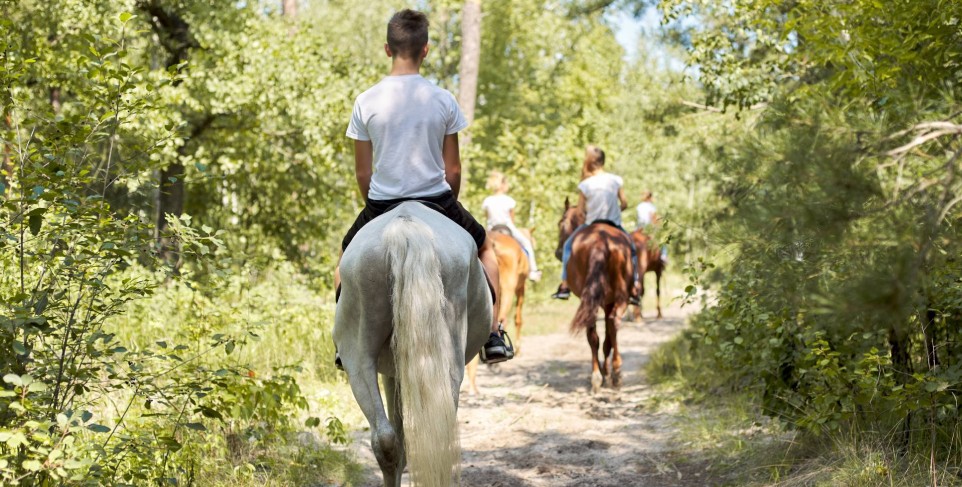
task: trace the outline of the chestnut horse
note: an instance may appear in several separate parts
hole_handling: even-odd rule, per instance
[[[581,229],[574,237],[571,256],[567,265],[567,279],[570,290],[582,300],[571,324],[572,332],[586,330],[587,338],[592,355],[592,372],[591,377],[592,393],[596,393],[608,378],[612,387],[621,387],[621,358],[617,342],[617,332],[621,323],[621,318],[628,305],[629,290],[633,277],[633,263],[631,257],[631,243],[628,236],[619,228],[603,222],[596,222]],[[556,255],[560,259],[565,241],[585,220],[584,212],[565,199],[565,207],[559,225],[559,240]],[[596,326],[596,312],[599,307],[605,311],[605,322],[604,360],[599,359],[599,337]]]
[[[657,319],[663,318],[660,303],[660,282],[664,271],[666,267],[665,263],[662,259],[660,246],[655,243],[650,236],[638,229],[631,234],[633,240],[636,248],[639,280],[640,284],[640,298],[643,299],[645,291],[644,280],[644,275],[649,272],[655,273],[656,281],[656,299]],[[628,321],[642,321],[642,312],[641,305],[633,306],[633,312],[625,315]]]
[[[529,260],[518,241],[510,235],[510,230],[503,226],[496,226],[487,233],[494,244],[494,250],[498,261],[502,298],[497,312],[498,322],[506,323],[512,304],[509,293],[513,291],[516,303],[514,316],[515,326],[514,339],[515,357],[520,353],[521,336],[523,324],[522,311],[525,294],[525,286],[530,270]],[[476,357],[467,367],[467,373],[469,385],[469,393],[477,394],[476,373],[478,358]],[[534,241],[529,230],[525,229],[520,229],[529,240],[534,246]]]

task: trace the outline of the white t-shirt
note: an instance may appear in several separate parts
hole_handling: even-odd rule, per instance
[[[435,196],[451,190],[450,185],[446,182],[442,150],[444,136],[459,132],[469,126],[453,95],[419,75],[387,76],[357,97],[346,135],[354,140],[373,141],[373,171],[368,198],[374,200]]]
[[[587,209],[586,223],[590,224],[598,220],[609,220],[621,226],[621,209],[618,194],[624,182],[621,177],[608,173],[601,173],[583,180],[579,183],[578,188],[585,196]]]
[[[654,204],[647,201],[642,201],[636,208],[638,227],[644,227],[653,224],[653,217],[656,212],[656,208]]]
[[[482,203],[482,210],[486,212],[487,216],[487,227],[491,228],[497,225],[508,225],[512,223],[511,212],[516,206],[515,200],[506,194],[497,194],[485,198]]]

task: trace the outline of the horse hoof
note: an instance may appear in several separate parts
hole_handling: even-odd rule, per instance
[[[622,377],[620,372],[617,372],[612,375],[611,380],[611,384],[614,389],[618,389],[621,387],[622,383]]]
[[[603,377],[600,372],[594,372],[591,377],[592,394],[597,394],[599,391],[603,383]]]

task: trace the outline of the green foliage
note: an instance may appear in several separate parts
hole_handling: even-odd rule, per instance
[[[764,111],[741,111],[746,129],[723,142],[714,157],[725,205],[712,240],[726,252],[737,249],[714,292],[717,302],[695,321],[691,347],[699,349],[706,366],[726,375],[732,386],[754,390],[767,411],[815,433],[832,435],[861,430],[893,432],[884,439],[898,451],[927,449],[933,461],[957,464],[955,431],[959,428],[958,398],[962,390],[962,359],[958,321],[960,247],[958,195],[962,185],[957,175],[960,147],[958,137],[959,17],[957,2],[732,2],[717,6],[697,0],[665,3],[672,16],[686,11],[707,20],[692,36],[692,54],[712,103],[744,107],[764,103]],[[715,283],[699,282],[694,287],[715,287]]]
[[[155,232],[148,200],[155,187],[149,177],[167,155],[176,154],[184,141],[177,115],[165,111],[166,102],[193,82],[189,72],[149,68],[145,34],[137,16],[110,2],[3,3],[0,85],[3,89],[3,164],[0,168],[0,363],[4,382],[0,392],[0,481],[5,485],[192,483],[207,458],[228,456],[230,439],[241,435],[248,446],[284,442],[301,427],[308,405],[289,357],[254,370],[248,348],[263,325],[218,321],[221,310],[186,305],[185,310],[203,311],[176,323],[170,309],[154,309],[154,316],[137,315],[143,304],[175,293],[197,304],[228,293],[234,253],[225,249],[226,233],[205,225],[196,228],[190,216],[171,216],[166,238],[176,242],[188,263],[177,276],[155,259]],[[138,328],[149,319],[157,319],[171,336],[139,343],[117,324],[126,323]],[[234,8],[204,26],[236,33],[247,10]],[[330,353],[329,327],[320,329],[319,353]],[[343,430],[328,426],[337,441],[344,441]],[[318,315],[298,309],[301,317]]]

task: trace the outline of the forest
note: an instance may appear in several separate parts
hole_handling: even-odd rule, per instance
[[[383,47],[385,21],[401,7],[423,10],[431,20],[430,49],[421,74],[456,95],[471,123],[461,136],[462,204],[478,215],[491,170],[508,175],[518,226],[532,227],[545,279],[529,290],[529,303],[547,307],[560,266],[553,253],[566,198],[576,199],[584,146],[595,143],[608,153],[607,169],[622,176],[631,208],[652,190],[662,218],[654,236],[667,247],[684,306],[692,309],[688,327],[655,354],[647,373],[674,400],[710,404],[725,396],[780,424],[808,447],[731,485],[956,485],[962,483],[962,73],[962,2],[951,0],[426,0],[409,3],[392,0],[0,0],[0,376],[0,485],[358,485],[359,463],[350,456],[352,398],[333,362],[334,270],[343,235],[364,204],[355,181],[353,142],[344,135],[355,97],[388,73]],[[629,50],[619,40],[617,19],[653,19]],[[844,450],[864,462],[824,461]]]

